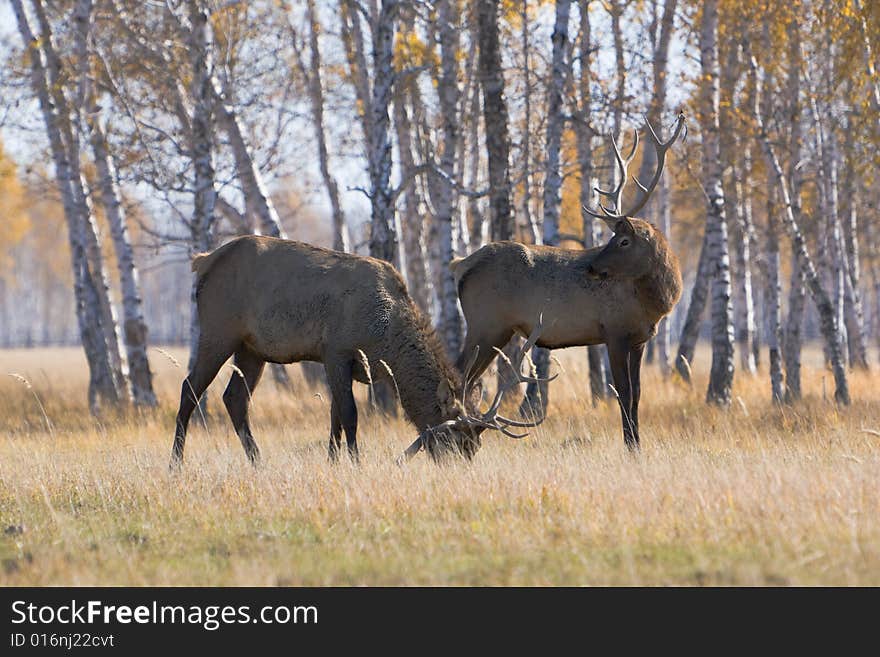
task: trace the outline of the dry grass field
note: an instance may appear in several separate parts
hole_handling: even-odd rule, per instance
[[[806,401],[781,410],[769,405],[767,376],[737,376],[734,405],[726,412],[703,404],[709,354],[698,354],[694,390],[662,379],[652,366],[643,377],[643,452],[635,458],[624,451],[615,404],[589,406],[583,349],[559,354],[565,370],[554,388],[550,419],[523,442],[488,434],[474,463],[437,467],[421,455],[405,468],[395,467],[394,458],[415,436],[408,423],[368,416],[361,402],[361,466],[327,463],[328,397],[306,387],[293,367],[295,394],[277,390],[268,376],[255,395],[252,424],[265,459],[257,471],[248,464],[218,398],[231,372],[226,367],[210,390],[208,429],[194,416],[184,471],[171,475],[168,466],[177,393],[183,373],[170,358],[151,348],[161,406],[155,412],[91,418],[85,407],[85,365],[79,349],[0,351],[0,585],[880,585],[880,434],[880,374],[852,375],[853,406],[840,410],[830,401],[832,380],[818,368],[818,352],[812,352],[805,373]],[[22,374],[34,389],[8,375]]]

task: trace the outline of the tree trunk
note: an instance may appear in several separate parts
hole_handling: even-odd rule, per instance
[[[783,202],[783,221],[792,241],[809,290],[820,317],[820,326],[830,357],[831,366],[835,381],[835,398],[839,404],[848,405],[850,401],[846,371],[840,332],[832,300],[822,285],[812,259],[807,250],[806,241],[794,214],[787,180],[768,135],[761,113],[758,108],[757,92],[754,112],[759,132],[759,138]]]
[[[437,6],[441,55],[441,71],[437,87],[440,110],[442,118],[442,150],[440,160],[440,168],[444,175],[439,182],[439,197],[435,208],[441,266],[441,270],[434,273],[439,285],[439,333],[450,357],[456,358],[462,348],[462,335],[463,323],[458,304],[458,296],[454,278],[448,264],[454,258],[453,223],[456,212],[456,194],[451,184],[455,177],[456,147],[458,143],[458,128],[460,96],[457,59],[459,46],[457,12],[453,0],[438,0]]]
[[[72,189],[81,183],[81,176],[71,166],[64,134],[72,132],[69,111],[62,94],[53,99],[50,89],[56,85],[49,77],[45,60],[49,58],[46,50],[51,43],[51,35],[44,30],[39,40],[34,36],[20,0],[11,0],[12,7],[29,61],[33,90],[39,101],[55,169],[55,176],[61,198],[67,225],[73,272],[75,307],[79,330],[89,369],[89,383],[88,394],[90,411],[94,414],[99,411],[101,401],[113,404],[119,403],[120,397],[104,332],[101,326],[97,295],[87,257],[84,233],[85,221]],[[54,92],[61,93],[61,88],[57,87]]]
[[[845,304],[847,335],[849,342],[848,349],[851,367],[865,370],[869,368],[867,340],[861,290],[861,280],[858,217],[858,189],[855,179],[855,160],[853,138],[846,138],[844,142],[844,151],[841,215],[847,270],[845,274]],[[848,134],[852,128],[852,117],[847,115]],[[851,83],[847,82],[847,87],[851,87]]]
[[[333,218],[333,246],[335,250],[347,252],[351,250],[349,232],[340,200],[337,182],[330,170],[327,142],[324,121],[324,104],[323,85],[321,77],[321,55],[318,42],[319,26],[314,0],[307,0],[309,27],[310,64],[307,68],[304,58],[295,52],[301,73],[307,85],[313,126],[318,150],[319,166],[331,206]]]
[[[531,209],[532,195],[532,165],[531,142],[532,109],[531,100],[532,94],[531,83],[531,48],[530,39],[529,0],[522,0],[520,6],[521,34],[521,46],[523,86],[523,103],[522,164],[523,168],[522,175],[523,192],[522,205],[523,226],[527,228],[533,244],[540,243],[541,237],[537,219],[533,214]]]
[[[368,152],[368,171],[370,183],[371,218],[370,255],[398,266],[397,238],[394,222],[394,207],[390,182],[392,166],[392,149],[389,133],[390,120],[389,114],[394,78],[393,55],[393,44],[396,27],[395,23],[400,4],[399,0],[382,0],[380,12],[376,22],[372,27],[373,63],[373,79],[369,119],[370,125]]]
[[[753,226],[750,200],[744,197],[749,184],[741,184],[740,180],[748,177],[748,169],[751,165],[750,149],[745,145],[743,159],[744,163],[742,172],[734,162],[731,185],[732,197],[730,205],[736,219],[732,243],[734,248],[736,268],[736,306],[738,310],[735,314],[736,327],[735,328],[741,366],[744,372],[754,374],[757,368],[754,346],[756,335],[755,307],[753,290],[751,250],[750,245]],[[778,234],[775,247],[778,255]]]
[[[706,233],[711,261],[712,297],[711,309],[712,319],[712,362],[707,397],[708,402],[727,406],[730,402],[734,368],[734,344],[727,226],[722,185],[722,168],[719,121],[720,92],[719,88],[718,33],[718,8],[715,0],[704,2],[700,38],[701,64],[704,80],[701,90],[703,137],[703,165],[708,203]]]
[[[421,310],[431,317],[433,292],[429,277],[427,248],[424,233],[424,212],[423,203],[416,185],[411,183],[403,193],[403,207],[404,217],[402,234],[406,266],[406,275],[408,291]],[[406,105],[406,92],[402,89],[398,89],[395,94],[394,105],[394,119],[400,165],[402,177],[407,178],[413,175],[416,165],[413,157],[411,133],[412,127],[410,118]]]
[[[147,355],[147,327],[143,316],[142,303],[138,275],[128,231],[127,221],[117,184],[115,163],[110,153],[104,132],[99,121],[99,111],[91,83],[91,72],[89,63],[88,42],[91,26],[91,0],[81,0],[77,3],[74,15],[76,28],[76,49],[79,62],[79,80],[80,98],[94,158],[101,200],[109,226],[116,256],[123,300],[123,340],[125,344],[133,402],[140,406],[154,406],[158,403],[152,386],[152,375]]]
[[[592,74],[592,45],[591,26],[589,14],[589,1],[580,5],[580,39],[579,56],[580,68],[578,80],[578,110],[574,124],[577,143],[578,163],[581,177],[579,191],[579,200],[582,207],[591,205],[592,200],[592,190],[595,185],[593,169],[593,156],[592,139],[594,132],[592,124],[590,83]],[[594,405],[608,394],[608,376],[605,368],[604,345],[587,347],[591,399]],[[600,229],[593,217],[584,212],[582,218],[584,248],[588,249],[598,244]]]
[[[662,125],[662,114],[666,107],[669,50],[674,26],[674,19],[678,0],[664,0],[662,14],[659,18],[659,32],[656,12],[651,27],[653,58],[652,80],[653,86],[651,102],[649,106],[648,118],[654,126]],[[646,210],[659,224],[663,232],[667,237],[671,236],[671,217],[669,179],[664,175],[659,182],[656,196],[649,201]],[[663,318],[658,326],[657,333],[649,345],[649,351],[646,355],[646,362],[657,361],[664,377],[671,373],[669,362],[670,334],[668,318]],[[652,149],[645,149],[639,172],[639,179],[643,181],[649,180],[656,166],[656,152]],[[641,195],[642,191],[637,189],[637,195]]]
[[[765,290],[764,301],[765,305],[766,337],[768,348],[771,390],[771,400],[775,403],[783,403],[785,394],[782,366],[782,353],[780,347],[782,339],[781,311],[780,254],[778,229],[772,211],[772,204],[768,199],[768,212],[766,233],[765,268]]]
[[[875,61],[873,49],[873,45],[871,41],[867,22],[861,0],[855,0],[855,6],[859,14],[859,20],[863,38],[865,62],[865,66],[867,73],[867,78],[871,83],[869,98],[874,113],[874,117],[877,123],[877,127],[880,127],[880,79],[875,68]]]
[[[147,327],[144,318],[138,272],[128,231],[127,220],[117,187],[115,166],[108,149],[104,132],[98,123],[97,109],[93,107],[88,113],[90,137],[100,188],[102,204],[109,224],[118,266],[123,304],[123,335],[129,369],[129,375],[134,403],[143,406],[155,406],[157,402],[152,383],[152,375],[147,355]]]
[[[801,174],[798,165],[801,155],[802,142],[800,84],[802,70],[800,25],[798,20],[793,20],[788,27],[790,61],[787,81],[786,94],[788,98],[789,152],[788,183],[791,189],[792,212],[799,224],[801,217],[800,191],[801,187]],[[801,399],[801,375],[802,331],[806,293],[803,276],[796,249],[792,244],[791,271],[787,316],[783,344],[783,353],[785,364],[785,377],[786,385],[784,399],[787,404]],[[772,195],[768,195],[768,218],[772,216],[771,211]],[[768,194],[772,183],[772,174],[768,173]],[[764,114],[769,113],[769,104],[765,104]]]
[[[191,255],[210,250],[214,245],[213,234],[216,196],[214,160],[214,101],[209,44],[209,16],[197,0],[190,0],[188,4],[189,34],[189,56],[192,75],[190,93],[193,102],[190,124],[190,150],[194,173],[194,186],[193,213],[190,222],[190,247]],[[191,311],[189,371],[193,369],[198,349],[200,331],[196,300],[197,282],[194,278],[191,288]]]
[[[469,109],[463,118],[467,121],[468,129],[468,148],[464,151],[470,154],[468,165],[468,184],[473,187],[477,183],[480,173],[480,157],[479,128],[481,120],[481,85],[479,80],[475,79],[470,99]],[[467,203],[467,211],[469,227],[470,250],[474,251],[481,247],[491,235],[491,228],[488,224],[486,215],[481,211],[479,199],[475,196],[471,196]]]
[[[705,230],[697,267],[685,320],[683,325],[675,362],[676,370],[685,382],[691,383],[691,369],[695,354],[695,349],[699,336],[702,319],[708,297],[710,280],[712,269],[712,258],[710,254],[708,225]]]
[[[562,182],[561,155],[562,136],[564,125],[563,103],[566,75],[566,55],[568,48],[568,29],[571,1],[567,0],[556,0],[556,16],[552,39],[552,77],[548,87],[547,140],[546,144],[547,162],[543,194],[543,244],[556,247],[559,243],[559,226]],[[549,400],[549,385],[547,381],[529,383],[519,412],[525,416],[545,417]],[[535,347],[533,358],[537,375],[541,380],[549,376],[550,355],[549,350]]]
[[[786,378],[785,399],[786,403],[792,403],[800,399],[802,395],[801,386],[801,376],[802,331],[806,297],[806,293],[803,275],[797,255],[796,249],[792,246],[792,258],[787,320],[785,328],[783,346]]]
[[[490,236],[493,241],[514,239],[515,233],[514,219],[510,200],[511,186],[509,164],[510,141],[508,130],[508,111],[504,91],[504,81],[502,72],[498,22],[499,0],[477,0],[479,51],[479,69],[483,94],[483,106],[490,193]]]
[[[662,375],[666,378],[670,376],[672,372],[670,364],[671,335],[670,324],[671,316],[666,316],[660,321],[654,341],[656,348],[655,360],[659,365]],[[661,229],[666,236],[671,236],[671,208],[669,182],[667,177],[663,176],[658,184],[658,199],[657,203]]]

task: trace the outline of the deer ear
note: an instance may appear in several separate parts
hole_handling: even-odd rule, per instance
[[[455,407],[455,396],[449,385],[446,381],[441,380],[438,385],[437,390],[437,400],[440,407],[444,413],[449,413],[453,411]]]

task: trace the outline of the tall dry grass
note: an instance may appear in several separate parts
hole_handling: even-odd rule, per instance
[[[86,367],[78,349],[0,352],[0,585],[193,584],[880,584],[880,433],[880,391],[875,374],[852,375],[853,406],[839,410],[832,402],[831,378],[821,370],[818,351],[811,352],[805,373],[805,402],[782,410],[771,406],[766,376],[737,376],[734,405],[726,412],[703,404],[708,354],[697,355],[694,388],[663,380],[650,366],[643,377],[642,454],[635,458],[625,453],[615,405],[589,405],[583,349],[560,353],[565,372],[553,386],[550,419],[523,442],[487,434],[474,463],[437,467],[421,456],[404,469],[393,465],[394,458],[413,439],[414,430],[402,420],[388,421],[367,415],[360,389],[362,465],[354,468],[344,457],[335,467],[325,459],[329,404],[326,393],[308,389],[294,370],[294,394],[276,389],[268,377],[256,392],[251,421],[265,460],[260,470],[250,468],[218,398],[231,371],[226,367],[210,391],[207,431],[194,416],[183,472],[173,475],[167,468],[181,372],[169,358],[151,349],[161,404],[157,411],[89,417],[85,402]],[[33,388],[7,375],[7,371],[23,375]]]

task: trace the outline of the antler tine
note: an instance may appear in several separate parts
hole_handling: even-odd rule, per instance
[[[657,155],[657,168],[649,184],[645,186],[632,175],[632,179],[642,192],[641,198],[632,209],[626,212],[626,216],[633,216],[644,208],[650,196],[660,179],[665,165],[666,154],[669,149],[678,138],[684,125],[685,117],[683,113],[679,113],[677,117],[674,130],[671,138],[664,142],[659,138],[647,117],[645,117],[646,129],[654,145]]]
[[[471,384],[471,373],[479,356],[479,345],[475,345],[474,354],[465,370],[463,380],[461,399],[462,408],[465,408],[467,395]]]
[[[424,429],[415,440],[396,461],[401,466],[424,448],[429,446],[431,438],[449,430],[458,431],[478,428],[495,430],[512,439],[520,439],[526,437],[529,433],[512,431],[511,428],[530,428],[540,425],[544,418],[532,422],[512,420],[497,414],[504,393],[523,382],[537,382],[552,381],[557,375],[544,379],[522,374],[522,363],[526,355],[536,344],[543,329],[543,314],[541,314],[525,342],[517,350],[510,359],[498,349],[499,356],[514,369],[515,379],[499,386],[491,405],[487,411],[473,416],[468,413],[466,407],[462,404],[462,414],[456,419],[448,420],[435,426]],[[466,383],[477,356],[475,355],[465,375]]]
[[[620,173],[620,178],[616,187],[612,190],[605,190],[598,187],[593,187],[597,193],[610,199],[613,205],[613,211],[600,202],[599,206],[603,214],[600,214],[586,206],[581,207],[588,215],[602,219],[621,219],[626,215],[621,213],[622,195],[629,175],[628,170],[636,154],[639,143],[639,131],[633,130],[633,142],[628,155],[624,158],[614,136],[610,135],[616,163]]]
[[[489,408],[481,417],[476,419],[480,423],[501,431],[507,435],[511,435],[503,429],[508,426],[515,426],[524,428],[537,426],[541,422],[515,422],[504,419],[499,419],[498,412],[504,394],[509,390],[522,383],[552,381],[557,375],[544,379],[522,374],[522,363],[526,355],[535,345],[543,330],[543,313],[538,319],[525,343],[518,348],[511,359],[505,359],[511,367],[515,375],[515,379],[499,386],[492,403]]]

